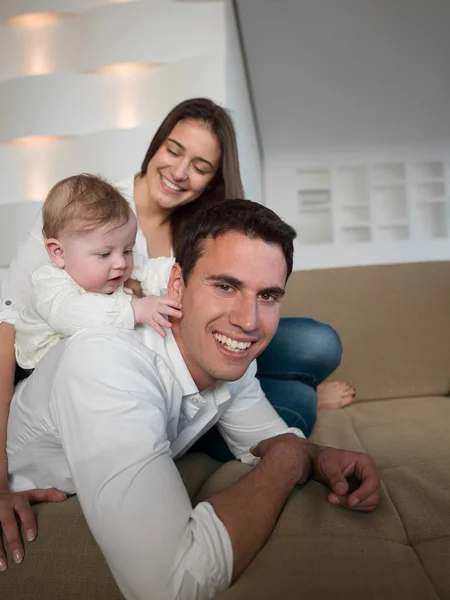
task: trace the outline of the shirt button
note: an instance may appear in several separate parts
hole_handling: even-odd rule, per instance
[[[9,300],[5,300],[4,303],[4,305],[9,307],[10,306],[12,305],[12,301],[8,299]]]

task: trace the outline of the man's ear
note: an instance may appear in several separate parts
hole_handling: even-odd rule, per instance
[[[49,256],[53,263],[60,268],[64,268],[65,264],[64,252],[64,248],[61,242],[55,238],[50,238],[46,240],[45,245]]]
[[[181,266],[176,262],[172,267],[169,279],[168,286],[168,295],[172,298],[180,302],[182,302],[183,291],[185,286],[184,283],[183,274]]]

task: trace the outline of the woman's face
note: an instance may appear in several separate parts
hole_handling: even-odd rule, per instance
[[[178,122],[164,142],[149,162],[146,175],[150,198],[161,208],[169,210],[197,199],[205,190],[215,175],[220,164],[221,152],[219,140],[213,132],[201,121],[193,119],[186,119]]]

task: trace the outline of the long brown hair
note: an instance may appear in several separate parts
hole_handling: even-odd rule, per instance
[[[182,227],[189,217],[205,203],[221,200],[243,198],[244,194],[241,178],[235,130],[231,118],[223,108],[206,98],[193,98],[185,101],[174,107],[164,120],[154,136],[144,158],[139,175],[141,177],[145,176],[150,161],[168,137],[178,122],[185,119],[193,119],[201,121],[216,135],[219,141],[221,150],[221,158],[216,174],[206,190],[195,200],[177,208],[170,216],[172,243],[175,252],[177,247]]]

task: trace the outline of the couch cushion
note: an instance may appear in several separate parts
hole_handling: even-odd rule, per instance
[[[333,379],[342,379],[357,387],[357,400],[447,394],[450,388],[450,346],[449,342],[450,322],[450,262],[371,266],[296,272],[290,278],[286,297],[283,303],[283,316],[300,316],[310,317],[332,325],[341,336],[344,351],[342,365],[333,375]]]
[[[411,600],[450,599],[450,445],[449,441],[450,399],[445,397],[393,399],[355,404],[343,410],[319,413],[318,423],[312,437],[318,443],[371,452],[379,465],[382,478],[381,500],[377,510],[369,514],[352,512],[329,505],[326,501],[328,490],[314,480],[293,492],[284,508],[269,542],[235,585],[220,597],[229,600],[249,598],[268,599],[276,597],[293,600],[303,596],[309,600],[346,600],[350,597],[394,600],[405,597]],[[200,492],[211,494],[225,482],[229,485],[246,471],[239,463],[228,463],[215,472]]]

